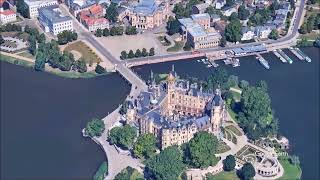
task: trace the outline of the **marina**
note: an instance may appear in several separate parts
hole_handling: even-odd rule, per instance
[[[237,58],[228,58],[224,60],[223,60],[226,65],[232,65],[232,67],[239,67],[240,65],[240,60]]]
[[[267,69],[269,70],[270,68],[268,61],[263,58],[262,55],[258,54],[257,55],[256,59],[258,59],[261,65],[262,65]]]
[[[294,63],[293,62],[292,59],[285,54],[281,49],[279,49],[277,50],[280,55],[284,58],[285,58],[286,61],[290,64]]]
[[[274,50],[273,52],[275,56],[277,56],[283,63],[287,63],[287,61],[276,51],[278,50]]]
[[[305,58],[300,54],[292,47],[290,47],[289,50],[300,60],[305,60]]]
[[[302,55],[300,56],[304,56],[303,57],[307,62],[311,62],[311,58],[310,58],[305,54],[298,48],[294,48],[298,54]]]

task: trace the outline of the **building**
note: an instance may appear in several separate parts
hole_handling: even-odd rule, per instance
[[[215,4],[215,8],[218,9],[222,9],[222,7],[224,7],[226,3],[226,0],[217,0]]]
[[[156,0],[141,0],[137,5],[132,8],[129,8],[129,11],[123,16],[128,18],[131,23],[132,26],[134,26],[139,29],[151,29],[159,26],[167,21],[169,17],[169,1],[164,1],[160,3],[155,1]]]
[[[254,38],[255,34],[254,28],[248,27],[242,27],[241,33],[242,35],[241,41],[253,40],[252,39]]]
[[[16,16],[16,12],[12,10],[8,9],[4,10],[2,9],[4,8],[0,7],[0,25],[3,25],[8,23],[13,22],[17,20]]]
[[[76,18],[78,14],[78,13],[82,11],[83,10],[87,10],[92,6],[97,5],[95,4],[105,3],[104,1],[92,0],[66,0],[65,3],[69,8],[70,13],[74,15]]]
[[[235,6],[230,6],[222,8],[221,12],[222,12],[223,15],[228,17],[232,15],[231,14],[235,12],[236,14],[238,11],[237,6],[233,5]]]
[[[98,29],[102,29],[109,28],[109,21],[105,18],[104,18],[106,11],[105,13],[105,8],[104,8],[100,5],[96,4],[85,10],[82,10],[77,16],[78,20],[90,31],[95,31]]]
[[[267,39],[272,30],[272,29],[276,29],[275,27],[271,26],[258,26],[256,27],[255,28],[255,34],[258,38],[263,39]]]
[[[49,32],[53,34],[53,35],[57,35],[62,32],[62,31],[67,30],[73,31],[73,21],[71,17],[63,15],[60,11],[58,6],[56,5],[52,5],[54,6],[43,7],[39,9],[39,21],[41,25],[45,32]]]
[[[151,133],[157,137],[161,143],[161,148],[163,149],[172,145],[180,145],[189,141],[197,131],[207,131],[219,137],[221,134],[220,128],[227,117],[224,101],[222,100],[220,91],[218,89],[213,93],[207,92],[203,92],[202,87],[195,83],[191,84],[188,80],[178,79],[173,67],[166,80],[156,84],[154,79],[151,74],[151,84],[150,84],[147,92],[142,92],[137,99],[130,103],[130,107],[127,112],[127,122],[130,124],[134,124],[138,127],[141,134]]]
[[[198,14],[190,16],[193,18],[187,18],[179,19],[180,25],[181,23],[182,34],[182,38],[187,40],[191,45],[194,49],[199,49],[215,47],[219,45],[220,43],[221,36],[219,32],[217,32],[214,28],[210,27],[210,16],[207,14]]]
[[[58,1],[56,0],[24,0],[24,2],[27,6],[29,11],[28,16],[29,14],[29,18],[33,19],[38,17],[39,15],[38,9],[44,7],[46,7],[54,5],[58,5]]]

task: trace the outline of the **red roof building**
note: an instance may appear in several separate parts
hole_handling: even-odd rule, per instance
[[[17,20],[16,17],[16,12],[12,10],[8,9],[7,10],[3,10],[2,6],[1,8],[0,6],[0,25],[5,24],[11,22],[13,22]]]
[[[81,23],[88,28],[89,31],[95,31],[98,29],[102,29],[109,28],[109,22],[105,17],[104,19],[105,12],[104,8],[100,5],[96,5],[96,4],[92,6],[89,9],[83,10],[78,14],[78,18]]]

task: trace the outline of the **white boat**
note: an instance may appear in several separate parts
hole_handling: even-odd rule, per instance
[[[208,68],[212,67],[214,65],[208,64],[207,67]]]

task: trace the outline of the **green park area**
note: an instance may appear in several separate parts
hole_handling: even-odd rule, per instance
[[[290,162],[287,158],[285,159],[279,159],[279,161],[283,167],[284,169],[284,173],[282,177],[278,178],[278,180],[299,180],[301,177],[302,171],[299,165],[295,165],[290,163]]]
[[[177,52],[181,50],[184,45],[184,42],[180,41],[173,41],[175,42],[174,46],[171,47],[166,50],[169,52]]]
[[[64,49],[64,51],[71,52],[75,57],[75,59],[82,58],[85,60],[86,64],[89,64],[101,62],[101,59],[94,53],[92,49],[88,47],[85,43],[81,41],[77,41],[77,42],[70,44]]]
[[[213,177],[209,179],[211,180],[240,180],[234,171],[229,171],[231,172],[222,171],[224,172],[221,172],[213,176],[211,176]]]

